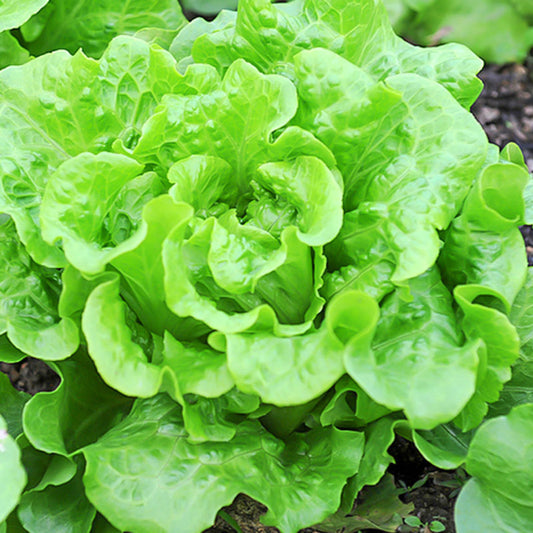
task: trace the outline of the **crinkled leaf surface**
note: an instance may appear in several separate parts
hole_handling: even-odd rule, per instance
[[[327,48],[366,70],[378,79],[401,73],[416,73],[441,83],[460,101],[468,108],[481,91],[481,84],[474,76],[481,68],[482,62],[465,47],[454,45],[433,49],[424,49],[412,46],[396,36],[393,32],[385,8],[373,0],[360,0],[348,3],[343,0],[300,0],[287,5],[271,4],[269,0],[241,0],[235,25],[229,24],[222,29],[202,36],[194,43],[193,56],[196,61],[214,64],[220,69],[226,68],[238,57],[244,58],[265,72],[280,72],[291,73],[291,59],[302,50],[313,48]]]
[[[36,15],[30,23],[43,29],[37,35],[25,34],[30,50],[35,56],[55,49],[65,49],[73,53],[81,47],[89,56],[99,57],[111,39],[118,35],[134,33],[138,30],[149,27],[176,30],[186,22],[178,2],[171,0],[131,0],[126,3],[116,0],[101,2],[97,0],[77,0],[73,2],[65,0],[51,0],[47,9]]]
[[[79,53],[72,57],[63,51],[54,52],[21,66],[3,70],[0,75],[2,122],[0,129],[1,146],[0,155],[0,209],[13,217],[22,241],[33,258],[44,266],[65,267],[65,259],[59,249],[43,242],[39,229],[39,217],[40,205],[47,181],[61,163],[83,152],[109,151],[115,141],[121,146],[131,147],[139,137],[141,126],[164,94],[174,91],[183,80],[174,67],[174,60],[168,53],[156,47],[152,48],[146,42],[128,37],[119,37],[112,42],[99,63],[89,59]]]
[[[336,157],[344,179],[344,211],[358,210],[351,217],[358,216],[357,232],[354,236],[348,226],[341,233],[333,249],[337,261],[354,262],[359,269],[368,266],[359,264],[363,255],[367,261],[374,255],[358,250],[366,241],[360,237],[366,230],[372,233],[372,242],[385,238],[397,264],[392,279],[397,281],[421,274],[434,263],[440,249],[440,242],[435,230],[445,228],[457,213],[472,181],[472,177],[481,167],[486,157],[486,141],[482,129],[467,112],[459,107],[449,93],[433,82],[414,75],[397,75],[378,83],[363,70],[329,51],[315,50],[300,53],[295,59],[298,93],[302,102],[295,122],[312,132],[332,150]],[[440,142],[446,143],[447,151],[441,151]]]
[[[63,359],[71,355],[79,345],[79,333],[76,324],[68,317],[60,318],[57,308],[61,284],[57,270],[40,266],[31,259],[19,239],[12,221],[7,218],[0,226],[0,271],[3,279],[0,285],[0,329],[18,349],[29,355],[47,360]]]
[[[337,508],[342,488],[347,478],[356,472],[362,452],[363,438],[361,434],[330,429],[313,431],[301,436],[296,435],[286,444],[272,436],[257,422],[249,421],[237,426],[236,436],[227,443],[206,443],[194,445],[187,442],[179,408],[164,395],[137,402],[131,414],[97,443],[85,449],[87,467],[84,479],[88,497],[110,522],[121,529],[131,529],[141,532],[171,532],[177,522],[184,533],[196,533],[212,524],[219,508],[230,503],[238,493],[244,492],[266,504],[270,510],[263,520],[264,524],[275,525],[289,533],[323,519]]]

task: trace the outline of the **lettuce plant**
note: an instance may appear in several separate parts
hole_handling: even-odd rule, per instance
[[[520,62],[524,60],[533,46],[533,4],[528,0],[478,0],[474,2],[462,2],[458,0],[443,2],[436,0],[383,0],[386,6],[396,31],[419,43],[427,45],[445,42],[459,42],[465,44],[487,61],[495,63]]]
[[[498,477],[481,472],[493,431],[510,419],[512,433],[530,413],[526,404],[531,402],[531,280],[518,225],[533,221],[531,180],[519,149],[513,144],[501,151],[490,143],[468,109],[480,92],[480,60],[464,46],[452,44],[430,49],[414,47],[395,36],[383,4],[374,0],[305,0],[273,5],[267,0],[241,0],[237,13],[223,11],[212,23],[199,18],[179,30],[166,49],[152,43],[153,31],[114,38],[98,59],[61,49],[0,71],[0,227],[1,361],[14,363],[29,355],[46,361],[62,378],[57,390],[27,398],[0,378],[0,473],[9,481],[0,488],[0,530],[95,532],[111,531],[200,533],[241,492],[268,506],[263,522],[288,533],[316,524],[325,531],[361,523],[350,512],[358,492],[374,484],[387,491],[388,450],[396,431],[411,438],[428,460],[445,469],[465,464],[473,477],[463,498],[478,498],[469,523],[485,524],[484,508],[496,501],[519,515],[528,504],[500,492]],[[509,468],[509,482],[530,483],[530,469]],[[528,422],[516,437],[533,442]],[[507,449],[502,451],[500,474],[506,467]],[[512,384],[526,380],[519,395]],[[393,520],[381,527],[393,532]]]

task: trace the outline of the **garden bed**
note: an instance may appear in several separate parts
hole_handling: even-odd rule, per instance
[[[486,88],[472,110],[484,127],[491,141],[502,147],[510,141],[518,143],[524,152],[529,167],[533,170],[533,59],[524,65],[486,66],[481,75]],[[459,486],[461,479],[457,473],[440,471],[425,461],[414,446],[399,437],[390,450],[396,461],[388,470],[395,475],[396,483],[405,487],[404,501],[414,503],[414,513],[424,524],[436,519],[444,524],[448,533],[454,533],[453,516],[454,497],[456,493],[454,484]],[[28,359],[13,365],[0,363],[0,370],[7,373],[16,388],[34,394],[40,391],[54,390],[60,379],[42,361]],[[225,513],[238,523],[243,533],[274,533],[277,529],[261,526],[257,520],[266,508],[241,495]],[[522,229],[526,243],[530,265],[533,259],[533,231],[529,226]],[[224,533],[234,531],[221,517],[214,527],[209,529],[209,533]],[[306,529],[304,533],[314,533],[313,529]],[[406,527],[405,531],[416,531]]]

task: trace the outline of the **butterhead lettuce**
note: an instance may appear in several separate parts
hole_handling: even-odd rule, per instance
[[[394,35],[382,3],[376,0],[297,0],[283,5],[264,0],[241,0],[237,13],[222,12],[213,22],[166,19],[174,34],[156,44],[132,35],[88,42],[84,53],[71,45],[69,32],[57,35],[61,49],[0,71],[0,330],[3,362],[19,361],[27,354],[47,361],[62,379],[58,390],[16,400],[18,425],[0,425],[8,456],[0,454],[0,470],[11,472],[0,512],[9,525],[18,521],[29,533],[40,532],[45,514],[48,530],[81,533],[108,531],[201,533],[240,492],[268,506],[263,522],[289,533],[323,522],[341,523],[362,488],[379,483],[392,459],[387,452],[397,430],[410,437],[433,463],[453,468],[465,461],[475,479],[466,489],[480,507],[493,489],[479,474],[485,436],[499,423],[485,418],[510,412],[511,384],[529,370],[521,352],[531,339],[532,317],[516,318],[527,305],[527,259],[518,227],[529,218],[531,179],[516,146],[500,151],[490,143],[468,109],[480,92],[480,60],[462,45],[425,49],[412,46]],[[33,39],[35,53],[43,52],[47,29]],[[18,455],[29,472],[26,491],[20,496],[25,478]],[[529,413],[523,408],[509,415],[512,420]],[[49,17],[62,13],[57,0]],[[533,441],[527,425],[522,438]]]

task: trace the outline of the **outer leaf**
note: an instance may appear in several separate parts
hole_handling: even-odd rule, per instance
[[[39,533],[43,531],[52,531],[60,533],[89,533],[96,513],[95,509],[86,498],[82,481],[82,468],[78,467],[78,474],[66,483],[58,486],[50,485],[43,489],[26,492],[22,497],[18,511],[19,518],[23,526],[30,533]]]
[[[197,38],[205,34],[210,33],[228,26],[234,26],[236,18],[236,13],[231,11],[221,11],[213,21],[209,22],[202,17],[198,17],[194,19],[181,30],[172,42],[169,48],[170,53],[175,57],[178,62],[178,68],[180,72],[184,72],[188,65],[194,63],[192,55],[193,45]]]
[[[57,271],[37,265],[33,262],[20,242],[11,220],[4,220],[0,227],[0,270],[2,282],[0,286],[0,332],[7,332],[7,336],[12,343],[26,354],[45,360],[59,360],[69,356],[77,349],[79,342],[78,328],[71,319],[58,317],[57,304],[61,287]],[[21,359],[18,353],[13,358],[7,353],[5,361]],[[12,353],[12,348],[8,342],[4,341],[6,348]]]
[[[82,151],[93,149],[104,137],[100,124],[106,121],[105,113],[100,117],[82,112],[82,108],[87,108],[83,91],[94,77],[97,64],[80,55],[72,57],[65,52],[57,52],[48,56],[37,59],[19,67],[8,68],[0,72],[0,107],[2,111],[0,162],[0,209],[13,217],[19,234],[28,251],[37,262],[52,267],[64,266],[64,258],[58,249],[45,244],[40,236],[38,219],[42,192],[49,176],[64,160]]]
[[[416,19],[417,23],[410,33],[419,42],[423,44],[436,44],[440,42],[460,42],[466,45],[488,62],[502,63],[511,62],[520,62],[526,57],[533,42],[533,33],[526,20],[513,6],[513,1],[485,0],[481,3],[467,4],[454,0],[442,5],[434,0],[427,9],[422,11]],[[486,31],[489,24],[492,31]],[[499,36],[495,40],[494,35]]]
[[[0,476],[3,481],[0,485],[0,523],[4,521],[17,504],[23,489],[26,483],[26,475],[20,460],[20,451],[14,440],[7,432],[7,425],[4,419],[0,415]]]
[[[431,429],[439,424],[450,421],[465,405],[474,392],[481,342],[474,340],[465,344],[460,333],[457,329],[450,295],[440,281],[437,270],[433,269],[426,274],[408,283],[413,300],[405,301],[401,291],[396,291],[383,303],[379,323],[377,308],[373,310],[376,334],[372,345],[348,345],[345,363],[347,372],[374,400],[392,410],[403,409],[413,427],[419,429]]]
[[[94,441],[116,422],[128,409],[130,401],[106,386],[96,372],[91,362],[84,353],[79,353],[66,361],[54,364],[53,368],[63,377],[61,383],[55,391],[40,393],[35,396],[26,404],[23,419],[25,433],[29,440],[37,449],[51,453],[62,455],[72,455],[84,446]]]
[[[477,431],[471,444],[466,463],[467,470],[473,477],[461,492],[456,505],[455,516],[458,532],[465,533],[484,531],[497,533],[521,533],[527,530],[533,522],[533,507],[531,501],[531,492],[533,485],[533,404],[518,406],[510,412],[508,416],[495,418],[487,422]]]
[[[41,9],[49,0],[25,0],[21,1],[11,0],[4,0],[0,6],[0,32],[9,29],[19,27],[35,13]]]
[[[22,411],[26,402],[28,401],[29,395],[23,392],[17,391],[12,385],[7,375],[0,373],[0,414],[6,422],[8,432],[13,438],[17,438],[22,432]]]
[[[139,0],[130,0],[126,5],[118,0],[102,2],[95,0],[77,0],[74,4],[65,0],[51,0],[49,8],[45,11],[36,15],[31,23],[42,27],[42,32],[35,36],[26,33],[25,37],[30,40],[29,49],[35,55],[61,48],[66,49],[73,53],[81,47],[90,56],[99,57],[111,39],[117,35],[134,33],[140,29],[148,27],[176,30],[186,22],[177,1],[168,0],[152,0],[148,2]]]
[[[43,243],[39,229],[39,213],[42,194],[49,178],[62,162],[83,152],[98,152],[111,149],[112,144],[123,149],[134,146],[139,136],[142,124],[151,113],[163,94],[177,90],[177,86],[183,86],[183,90],[191,90],[174,68],[174,61],[169,54],[140,40],[127,37],[121,37],[114,40],[99,63],[88,59],[80,54],[72,57],[65,52],[58,52],[43,57],[17,68],[6,69],[0,73],[0,106],[3,118],[0,130],[0,209],[13,217],[22,240],[31,256],[39,263],[54,267],[64,267],[65,260],[60,250]]]
[[[451,424],[444,424],[435,428],[430,431],[412,431],[413,441],[418,449],[426,459],[439,468],[446,469],[452,469],[457,468],[465,462],[469,445],[474,432],[463,433]]]
[[[236,57],[242,57],[265,72],[272,71],[290,72],[292,58],[303,49],[322,47],[339,54],[349,61],[363,68],[380,80],[398,73],[416,73],[441,83],[459,100],[467,107],[478,97],[482,85],[475,78],[483,63],[464,47],[455,45],[433,49],[422,49],[413,47],[396,36],[392,30],[385,8],[373,0],[360,0],[348,3],[343,0],[301,0],[288,5],[271,5],[270,0],[240,0],[236,26],[227,25],[224,29],[199,37],[193,48],[193,57],[198,62],[207,62],[215,65],[220,69],[227,68]]]
[[[533,403],[533,305],[531,304],[533,295],[533,269],[529,268],[526,283],[519,293],[514,302],[510,314],[510,320],[517,330],[520,340],[520,358],[513,366],[511,380],[504,384],[499,400],[490,406],[490,416],[505,415],[515,406],[527,403]]]
[[[223,9],[237,9],[237,0],[182,0],[182,4],[184,8],[203,15],[212,15],[217,13]]]
[[[28,51],[22,47],[11,33],[7,31],[0,31],[0,70],[11,65],[19,65],[27,62],[30,58]],[[1,28],[1,21],[0,23]],[[1,14],[0,19],[1,20]]]
[[[235,438],[226,443],[192,445],[186,442],[180,410],[166,397],[160,396],[138,403],[129,417],[96,444],[86,449],[87,468],[84,480],[88,496],[100,511],[119,529],[153,533],[173,531],[178,522],[183,533],[196,533],[212,524],[219,508],[230,503],[238,493],[244,492],[266,504],[270,509],[264,520],[265,524],[275,525],[288,533],[293,533],[312,522],[319,522],[338,507],[342,487],[349,476],[356,472],[361,455],[362,437],[359,433],[331,430],[319,430],[295,437],[285,445],[263,429],[258,422],[249,421],[238,426]],[[273,483],[265,484],[263,479],[270,479]]]

